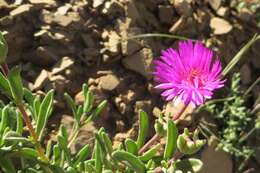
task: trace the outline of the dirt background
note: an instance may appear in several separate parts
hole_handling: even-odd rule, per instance
[[[89,141],[92,137],[93,132],[100,126],[104,126],[114,139],[115,144],[128,136],[134,137],[136,133],[138,109],[142,109],[148,112],[152,121],[162,112],[172,110],[171,105],[166,105],[165,101],[160,97],[158,91],[153,89],[152,70],[152,60],[160,55],[160,50],[176,46],[177,41],[173,39],[159,38],[142,38],[131,40],[125,40],[134,35],[148,33],[163,33],[174,34],[201,40],[208,46],[215,50],[225,66],[242,46],[256,33],[260,31],[260,4],[259,0],[168,0],[56,0],[0,0],[0,29],[5,32],[5,37],[9,45],[8,62],[10,66],[21,64],[25,85],[41,96],[53,87],[56,91],[55,102],[55,112],[51,119],[50,128],[54,130],[58,128],[57,124],[62,120],[69,128],[72,123],[71,112],[67,108],[63,95],[65,91],[74,96],[77,103],[82,103],[84,95],[80,91],[83,83],[87,83],[90,89],[94,92],[97,103],[104,99],[108,100],[109,104],[95,124],[88,125],[82,132],[73,150],[75,150]],[[240,71],[244,89],[253,83],[260,73],[260,42],[257,42],[250,50],[240,63],[236,66],[234,71]],[[209,147],[202,152],[203,160],[212,160],[202,172],[207,173],[232,173],[232,158],[224,153],[215,151]],[[253,101],[259,96],[260,86],[253,88]],[[189,119],[185,125],[190,125],[193,120]],[[260,163],[254,162],[253,166],[260,172],[256,165]]]

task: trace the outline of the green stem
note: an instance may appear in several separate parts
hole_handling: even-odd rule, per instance
[[[159,37],[166,38],[177,39],[184,40],[188,40],[189,38],[182,36],[175,35],[171,34],[155,33],[148,33],[146,34],[140,34],[128,37],[127,40],[134,39],[142,38],[153,37]],[[194,39],[193,41],[195,41]]]

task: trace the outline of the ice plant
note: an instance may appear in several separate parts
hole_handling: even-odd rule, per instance
[[[155,61],[155,70],[154,72],[155,80],[157,83],[156,88],[163,90],[161,94],[168,101],[172,100],[176,103],[181,101],[187,105],[190,104],[196,106],[203,104],[205,100],[211,98],[215,89],[223,87],[224,80],[221,80],[220,77],[222,69],[220,61],[216,56],[215,58],[213,51],[207,48],[199,41],[194,43],[190,40],[186,41],[180,41],[179,46],[177,50],[170,48],[162,52],[161,57]]]

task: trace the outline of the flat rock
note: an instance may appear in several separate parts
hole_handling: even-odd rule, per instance
[[[217,10],[217,14],[222,17],[227,17],[229,15],[230,9],[227,7],[221,7]]]
[[[202,173],[232,173],[232,167],[233,167],[231,158],[228,154],[221,150],[216,151],[215,148],[216,145],[214,144],[210,144],[202,153],[201,159],[203,163],[203,166],[201,171],[199,172]]]
[[[73,7],[69,4],[65,4],[65,5],[58,8],[56,13],[54,14],[58,15],[56,14],[63,15],[64,15]]]
[[[101,88],[108,91],[112,91],[112,90],[116,89],[120,82],[120,81],[115,75],[109,74],[108,75],[100,77],[100,83],[99,83]]]
[[[168,102],[165,109],[164,115],[166,116],[173,117],[180,112],[182,108],[185,105],[182,103],[175,104],[172,102]],[[179,118],[177,121],[180,122],[178,123],[184,126],[187,126],[191,124],[193,119],[192,120],[193,116],[190,114],[194,111],[193,110],[192,106],[188,106],[188,107]]]
[[[174,0],[173,3],[174,6],[179,15],[189,16],[190,15],[192,11],[191,4],[191,0]]]
[[[147,48],[145,48],[140,51],[132,55],[125,57],[122,61],[124,67],[130,70],[132,70],[140,74],[148,79],[151,79],[152,65],[153,55],[151,49]]]
[[[207,1],[214,10],[217,10],[220,6],[221,4],[221,0],[207,0]]]
[[[168,5],[165,6],[161,5],[157,8],[159,8],[159,18],[161,22],[170,24],[171,22],[172,24],[173,16],[173,10],[172,6]]]
[[[35,51],[34,53],[36,57],[30,59],[32,63],[42,66],[47,66],[52,64],[58,60],[58,57],[55,52],[57,51],[54,48],[46,46],[39,46]]]
[[[55,0],[30,0],[28,1],[32,4],[43,4],[52,5],[56,5],[56,4]]]
[[[74,60],[72,58],[65,56],[67,57],[64,57],[55,64],[53,68],[51,74],[52,72],[52,75],[59,73],[65,70],[70,67],[74,64]]]
[[[10,12],[11,17],[12,16],[16,16],[29,11],[32,6],[31,4],[23,4],[25,5],[21,5],[16,8]]]
[[[92,7],[95,8],[96,8],[103,4],[105,0],[93,0],[93,2]]]
[[[213,31],[214,34],[216,35],[220,35],[229,33],[232,29],[233,28],[231,24],[227,21],[221,18],[217,17],[213,17],[210,21],[210,26]]]
[[[59,15],[55,15],[54,22],[64,27],[68,26],[69,25],[73,22],[73,18],[72,17],[58,14]]]
[[[105,47],[114,55],[118,54],[119,52],[119,44],[121,40],[120,36],[114,31],[110,31],[108,37],[108,41],[104,43]]]
[[[44,86],[49,80],[49,73],[48,71],[43,69],[38,76],[35,81],[33,85],[33,89],[36,90],[42,89]]]

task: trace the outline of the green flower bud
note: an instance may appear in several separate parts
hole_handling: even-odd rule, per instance
[[[184,130],[184,133],[178,136],[177,142],[177,146],[180,151],[185,154],[193,154],[197,152],[206,142],[207,141],[198,139],[198,135],[199,131],[197,130],[196,129],[194,133],[190,133],[186,127]]]
[[[4,63],[7,56],[8,50],[8,46],[6,40],[5,40],[3,35],[1,31],[0,32],[0,64]]]
[[[156,119],[154,126],[156,133],[162,136],[164,136],[166,134],[166,130],[164,129],[164,125],[160,122],[157,120]]]

